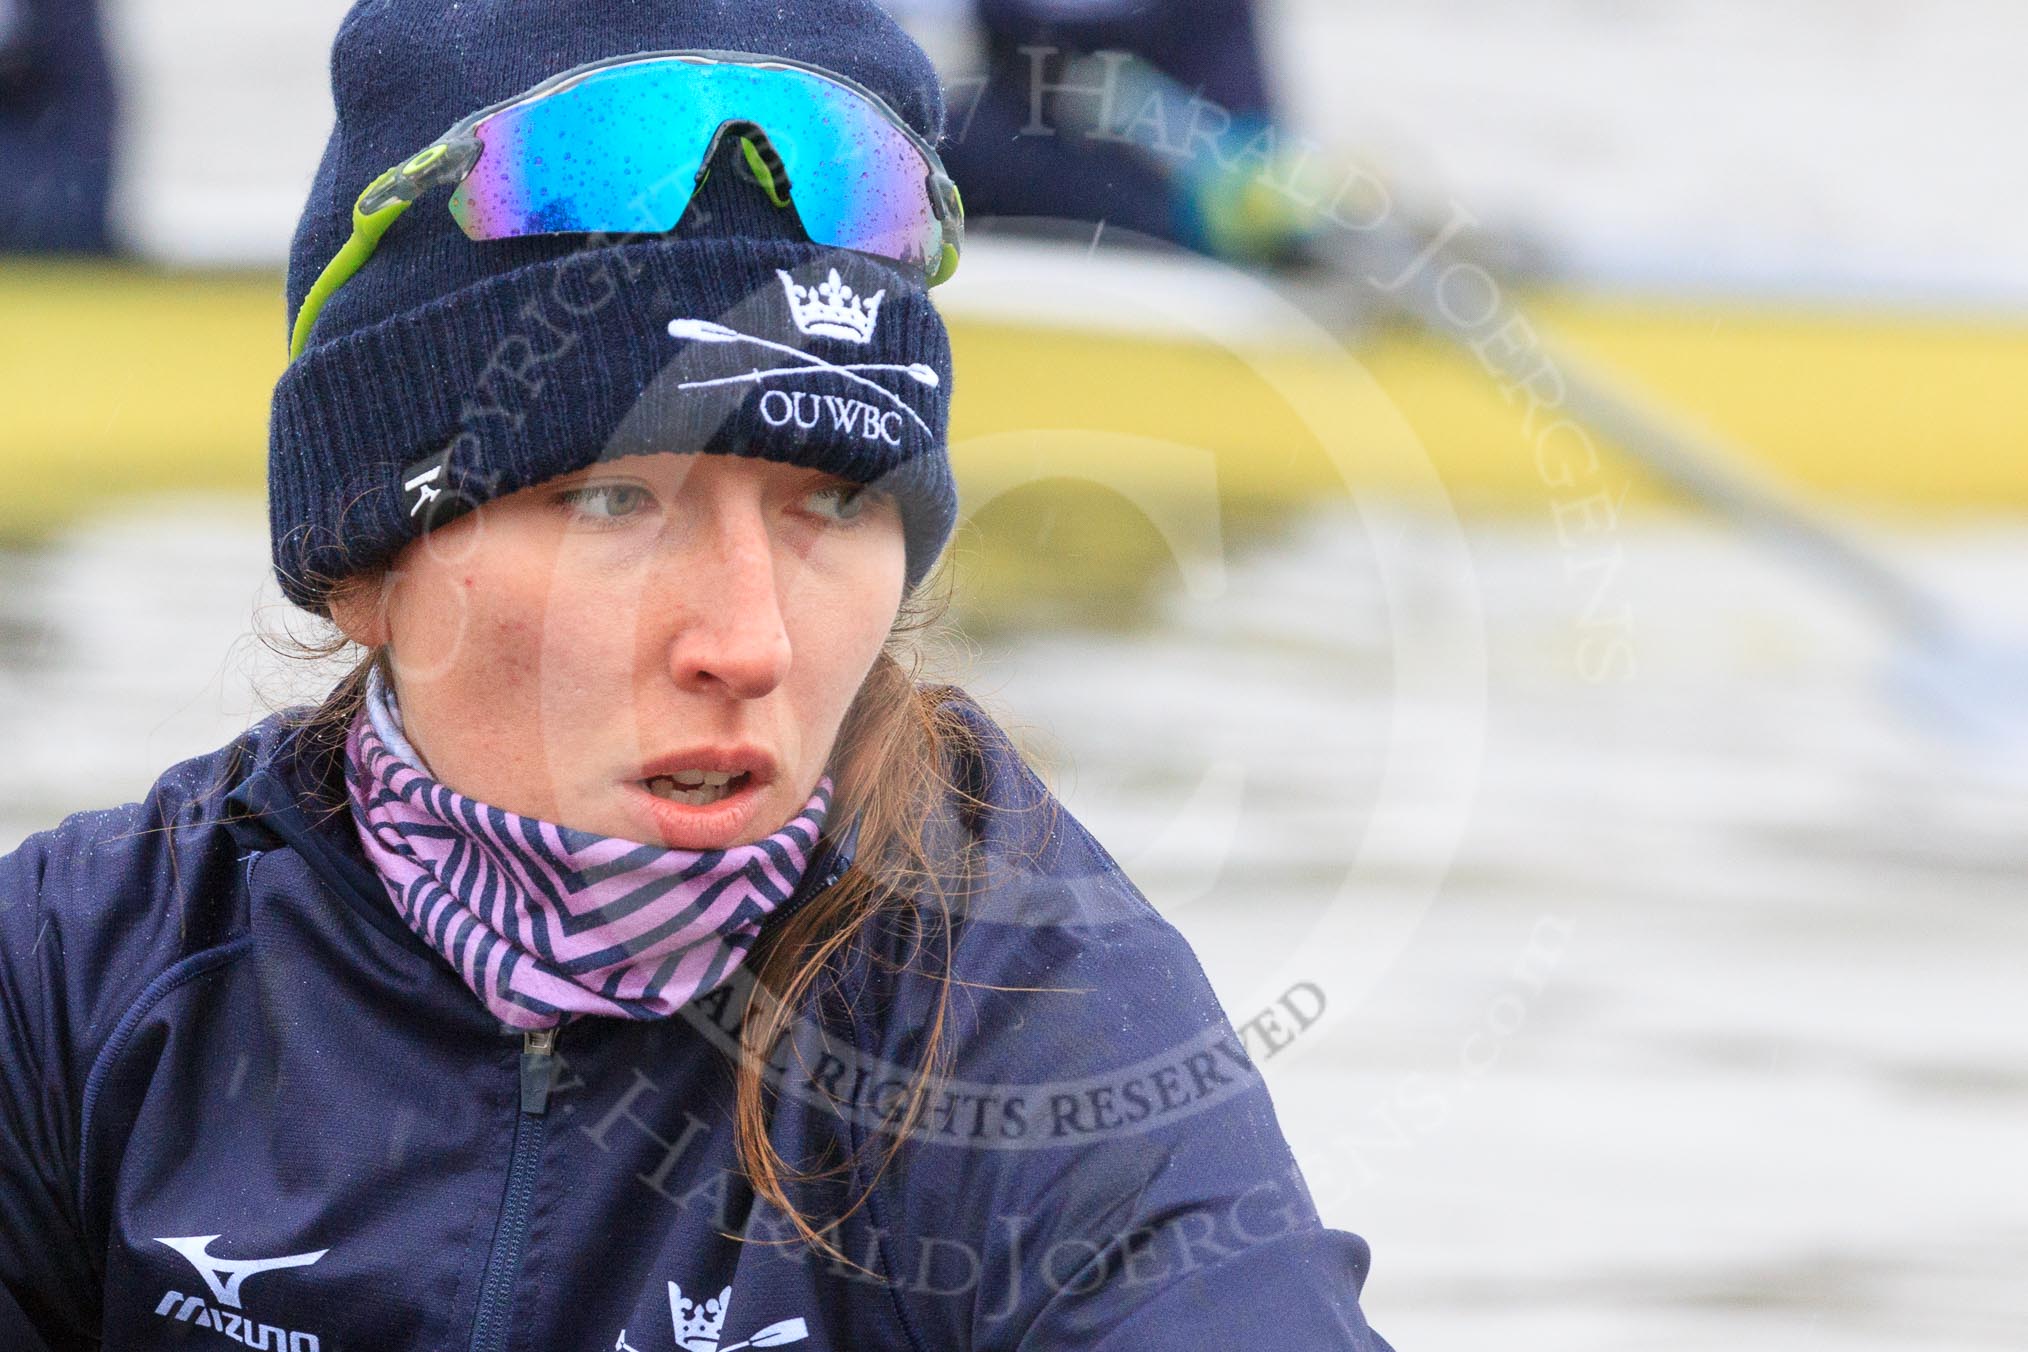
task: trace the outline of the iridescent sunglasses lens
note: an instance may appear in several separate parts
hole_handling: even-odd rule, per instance
[[[433,144],[369,184],[353,207],[353,234],[314,282],[297,312],[290,343],[291,361],[301,356],[324,305],[371,257],[394,221],[430,188],[455,183],[449,209],[473,241],[557,233],[655,234],[678,225],[714,149],[726,134],[736,134],[756,180],[778,206],[794,205],[808,238],[819,244],[872,254],[922,268],[933,287],[954,274],[962,240],[963,204],[934,151],[871,92],[834,73],[745,52],[665,52],[641,54],[572,70],[460,122]]]
[[[610,65],[579,76],[543,94],[483,116],[468,129],[482,152],[451,198],[450,209],[469,238],[486,240],[565,232],[656,233],[678,224],[709,155],[727,131],[747,134],[773,152],[773,164],[755,164],[772,178],[777,168],[787,182],[768,184],[771,195],[792,200],[806,232],[814,242],[883,256],[936,273],[946,244],[957,242],[941,218],[950,201],[936,186],[942,175],[924,146],[861,91],[803,67],[665,58]]]

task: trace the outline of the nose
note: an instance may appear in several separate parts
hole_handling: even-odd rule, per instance
[[[741,699],[758,699],[776,688],[787,677],[793,649],[786,627],[781,575],[769,531],[758,503],[729,504],[722,502],[703,531],[669,565],[677,571],[672,582],[683,598],[676,609],[684,618],[670,639],[669,660],[673,677],[682,687],[707,693],[715,689]]]

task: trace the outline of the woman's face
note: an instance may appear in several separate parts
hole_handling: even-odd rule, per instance
[[[405,732],[434,777],[462,794],[513,812],[611,836],[690,849],[719,849],[764,838],[796,816],[826,769],[844,716],[891,630],[901,599],[906,564],[901,519],[892,498],[821,471],[738,455],[668,453],[616,459],[501,497],[409,544],[397,558],[381,592],[334,598],[333,617],[354,641],[389,645]],[[687,791],[669,778],[737,769],[747,778]]]

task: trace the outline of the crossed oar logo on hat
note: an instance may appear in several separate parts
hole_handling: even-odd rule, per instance
[[[735,375],[682,383],[678,388],[684,390],[740,383],[760,384],[777,377],[806,375],[816,371],[831,373],[869,389],[905,412],[930,437],[935,433],[905,399],[860,373],[871,371],[898,371],[926,387],[936,388],[941,382],[938,373],[927,364],[862,363],[850,365],[833,363],[789,345],[743,333],[722,324],[698,319],[679,318],[670,322],[668,330],[672,337],[718,344],[748,343],[795,358],[804,365],[752,370]]]

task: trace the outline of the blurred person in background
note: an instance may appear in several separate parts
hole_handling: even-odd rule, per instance
[[[958,516],[947,446],[952,352],[929,290],[955,268],[963,216],[933,148],[946,114],[929,61],[869,0],[606,5],[587,0],[369,0],[347,16],[331,59],[337,120],[296,233],[287,288],[293,357],[274,394],[268,480],[273,568],[286,595],[364,653],[318,707],[277,712],[223,748],[167,770],[142,802],[73,817],[0,863],[0,1347],[144,1349],[204,1328],[254,1346],[380,1348],[977,1348],[1097,1352],[1251,1343],[1386,1352],[1359,1309],[1368,1245],[1322,1224],[1260,1079],[1192,952],[964,690],[916,679],[931,573]]]
[[[946,156],[975,219],[1035,227],[1047,222],[1103,223],[1127,237],[1165,241],[1236,262],[1286,262],[1307,231],[1282,197],[1245,190],[1264,164],[1238,165],[1250,149],[1275,140],[1278,118],[1252,0],[973,0],[978,50],[948,63],[945,73],[953,104],[953,128]],[[892,0],[903,15],[951,14],[949,0]]]
[[[97,0],[0,0],[0,184],[0,252],[105,253],[112,251],[108,219],[116,109],[113,74],[103,38]]]
[[[1368,163],[1362,147],[1322,145],[1290,123],[1266,60],[1259,7],[1251,0],[890,0],[890,9],[928,29],[961,17],[970,39],[946,54],[944,76],[953,107],[945,154],[978,232],[1149,248],[1177,247],[1276,279],[1293,301],[1336,330],[1353,333],[1387,317],[1425,324],[1428,306],[1376,292],[1375,284],[1422,268],[1427,250],[1438,247],[1509,277],[1540,273],[1545,263],[1536,240],[1480,230],[1461,238],[1448,206]]]

